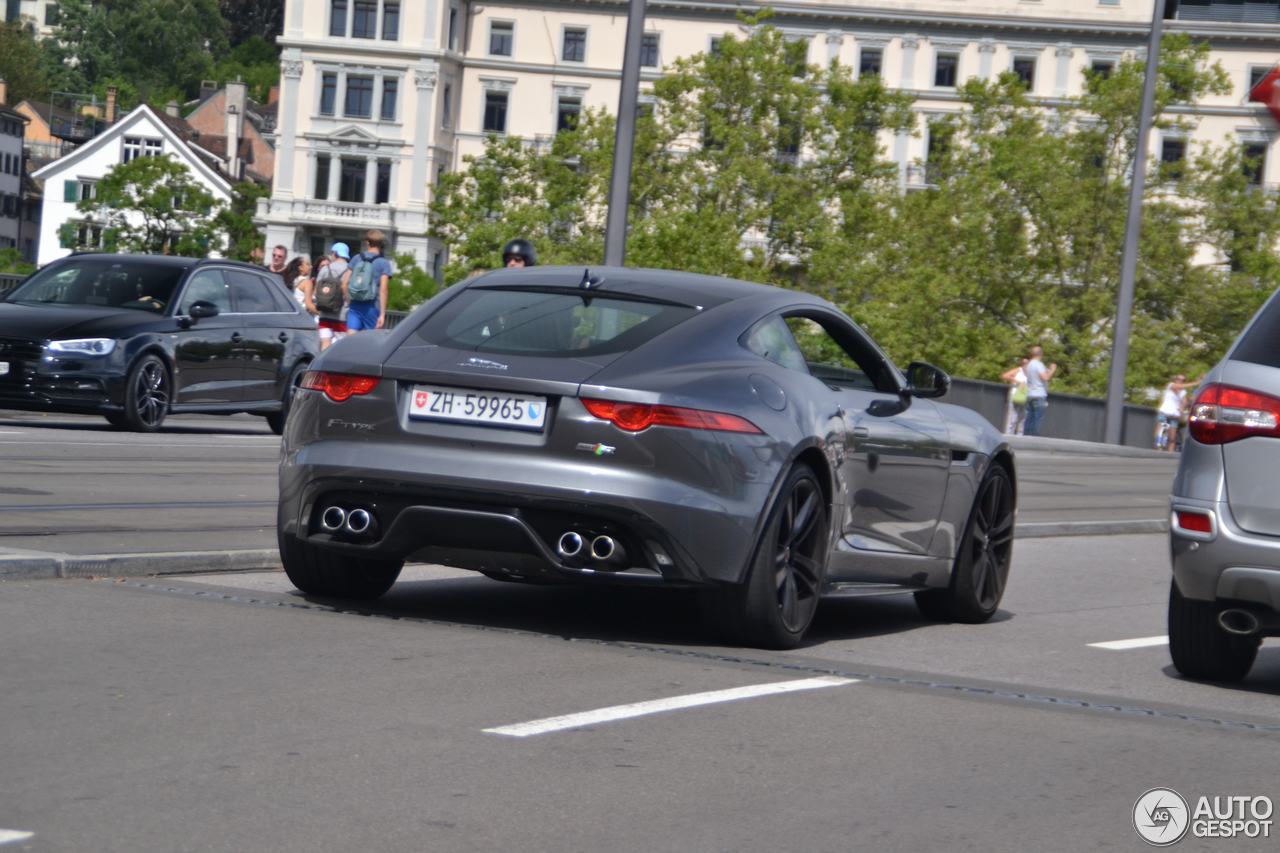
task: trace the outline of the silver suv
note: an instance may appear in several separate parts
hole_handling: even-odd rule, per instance
[[[1206,376],[1192,404],[1189,431],[1172,491],[1171,542],[1173,573],[1168,616],[1171,655],[1176,668],[1187,677],[1237,682],[1248,673],[1264,636],[1280,636],[1280,297],[1277,293],[1262,307],[1226,356]]]

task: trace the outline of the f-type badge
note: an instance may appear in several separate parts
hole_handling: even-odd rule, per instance
[[[613,455],[616,449],[615,447],[602,444],[578,443],[575,450],[592,453],[597,456]]]
[[[508,371],[508,365],[494,361],[472,357],[463,362],[459,362],[459,366],[473,367],[486,369]]]

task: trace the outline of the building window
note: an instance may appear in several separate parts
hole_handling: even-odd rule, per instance
[[[866,76],[881,76],[883,67],[883,48],[862,48],[859,54],[859,77]]]
[[[320,114],[326,116],[334,115],[338,82],[338,75],[334,72],[323,72],[321,78]]]
[[[447,49],[451,51],[456,50],[457,38],[457,29],[458,9],[455,7],[450,7],[448,19],[447,38]]]
[[[508,98],[508,92],[487,91],[485,95],[485,102],[483,120],[483,131],[487,133],[506,133]]]
[[[382,40],[397,40],[398,38],[400,11],[400,2],[385,2],[383,8],[383,13]]]
[[[330,7],[331,17],[330,22],[329,35],[334,36],[345,37],[347,32],[347,9],[348,5],[347,0],[332,0]]]
[[[582,108],[581,98],[568,96],[558,98],[557,107],[556,132],[576,129]]]
[[[720,56],[722,47],[723,37],[711,37],[709,44],[709,54],[712,56]]]
[[[566,28],[563,32],[562,61],[573,62],[584,62],[587,30],[578,28]]]
[[[84,200],[90,200],[96,197],[96,182],[83,180],[66,180],[64,184],[64,202],[73,203]]]
[[[372,76],[350,75],[347,77],[344,107],[344,115],[348,117],[363,118],[370,118],[372,114],[372,108],[374,81]]]
[[[125,136],[123,140],[122,163],[127,163],[138,157],[145,156],[157,156],[161,154],[163,149],[162,140],[158,139],[134,136]]]
[[[1101,79],[1108,79],[1114,70],[1116,63],[1112,60],[1092,60],[1090,69],[1093,75]]]
[[[1012,71],[1020,80],[1028,91],[1033,91],[1035,83],[1036,61],[1035,57],[1014,57],[1012,64]]]
[[[363,203],[365,196],[366,174],[366,161],[362,158],[344,158],[340,158],[339,189],[339,201]]]
[[[371,39],[376,38],[377,32],[377,0],[354,0],[353,7],[351,37]]]
[[[1183,176],[1187,151],[1187,140],[1179,137],[1166,137],[1162,139],[1160,156],[1163,176],[1167,180],[1178,180]]]
[[[442,92],[441,121],[443,127],[451,127],[452,123],[452,95],[451,84],[446,83],[443,87]]]
[[[934,81],[935,87],[947,87],[954,88],[956,84],[959,55],[954,53],[940,53],[936,55]]]
[[[375,193],[375,203],[380,204],[386,204],[390,201],[392,161],[383,160],[377,162]]]
[[[655,68],[659,66],[659,52],[660,36],[656,33],[645,33],[642,38],[640,66],[645,67]]]
[[[382,81],[383,85],[381,103],[380,116],[383,121],[395,121],[397,108],[398,79],[394,77],[384,77]]]
[[[1242,152],[1243,161],[1242,167],[1249,184],[1255,186],[1262,186],[1264,178],[1268,145],[1263,142],[1252,142],[1244,144]]]
[[[1248,82],[1248,86],[1245,92],[1246,97],[1262,81],[1271,70],[1271,66],[1250,66],[1248,71],[1249,77]]]
[[[317,156],[316,179],[313,194],[313,198],[318,199],[328,199],[331,162],[331,156],[327,154],[321,154]]]
[[[513,45],[514,25],[510,22],[499,22],[495,21],[490,23],[489,54],[500,56],[513,56]]]
[[[60,10],[57,3],[48,3],[45,8],[45,15],[44,24],[47,26],[57,26],[60,22]]]

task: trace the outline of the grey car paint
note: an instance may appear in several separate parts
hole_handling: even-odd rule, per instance
[[[828,566],[830,591],[847,593],[891,584],[900,590],[945,586],[979,482],[996,456],[1012,470],[1013,458],[1002,436],[973,411],[907,395],[904,377],[857,326],[829,303],[810,295],[747,283],[671,272],[593,268],[603,294],[654,295],[702,308],[691,318],[629,352],[586,359],[479,353],[505,369],[471,363],[476,353],[432,345],[416,334],[426,319],[470,287],[576,286],[584,272],[578,267],[495,272],[445,290],[389,332],[362,332],[327,350],[313,369],[383,377],[374,392],[336,404],[315,391],[299,391],[285,432],[280,471],[280,533],[353,555],[426,558],[492,573],[543,573],[558,577],[675,584],[741,581],[775,496],[797,460],[811,465],[825,484],[833,521]],[[755,355],[740,344],[741,335],[762,318],[796,311],[820,314],[862,338],[888,386],[874,391],[842,389]],[[409,418],[409,396],[418,382],[546,395],[550,401],[547,427],[539,433]],[[580,401],[588,397],[695,408],[741,415],[762,429],[761,435],[662,428],[630,434],[591,416]],[[579,518],[622,531],[648,564],[637,571],[597,572],[566,564],[556,556],[547,530]],[[387,517],[376,539],[344,541],[316,530],[317,513],[336,496],[368,502]],[[470,524],[488,530],[487,546],[463,529]],[[606,456],[582,452],[581,447],[614,447]]]

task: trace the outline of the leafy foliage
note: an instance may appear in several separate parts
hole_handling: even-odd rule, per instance
[[[233,186],[231,202],[219,210],[216,217],[216,225],[225,236],[227,241],[225,256],[236,260],[251,261],[253,249],[262,247],[263,236],[253,221],[258,199],[269,196],[271,188],[251,181],[239,183]]]
[[[388,287],[388,310],[407,311],[426,301],[436,293],[437,287],[435,280],[418,265],[414,256],[409,253],[402,253],[393,257],[396,273],[390,280]]]
[[[77,208],[87,221],[101,226],[105,250],[204,257],[212,251],[222,249],[222,232],[217,223],[223,204],[191,176],[187,168],[169,155],[136,157],[127,163],[116,165],[97,183],[95,198],[78,201]],[[62,226],[59,233],[64,245],[75,247],[80,222],[70,221]]]

